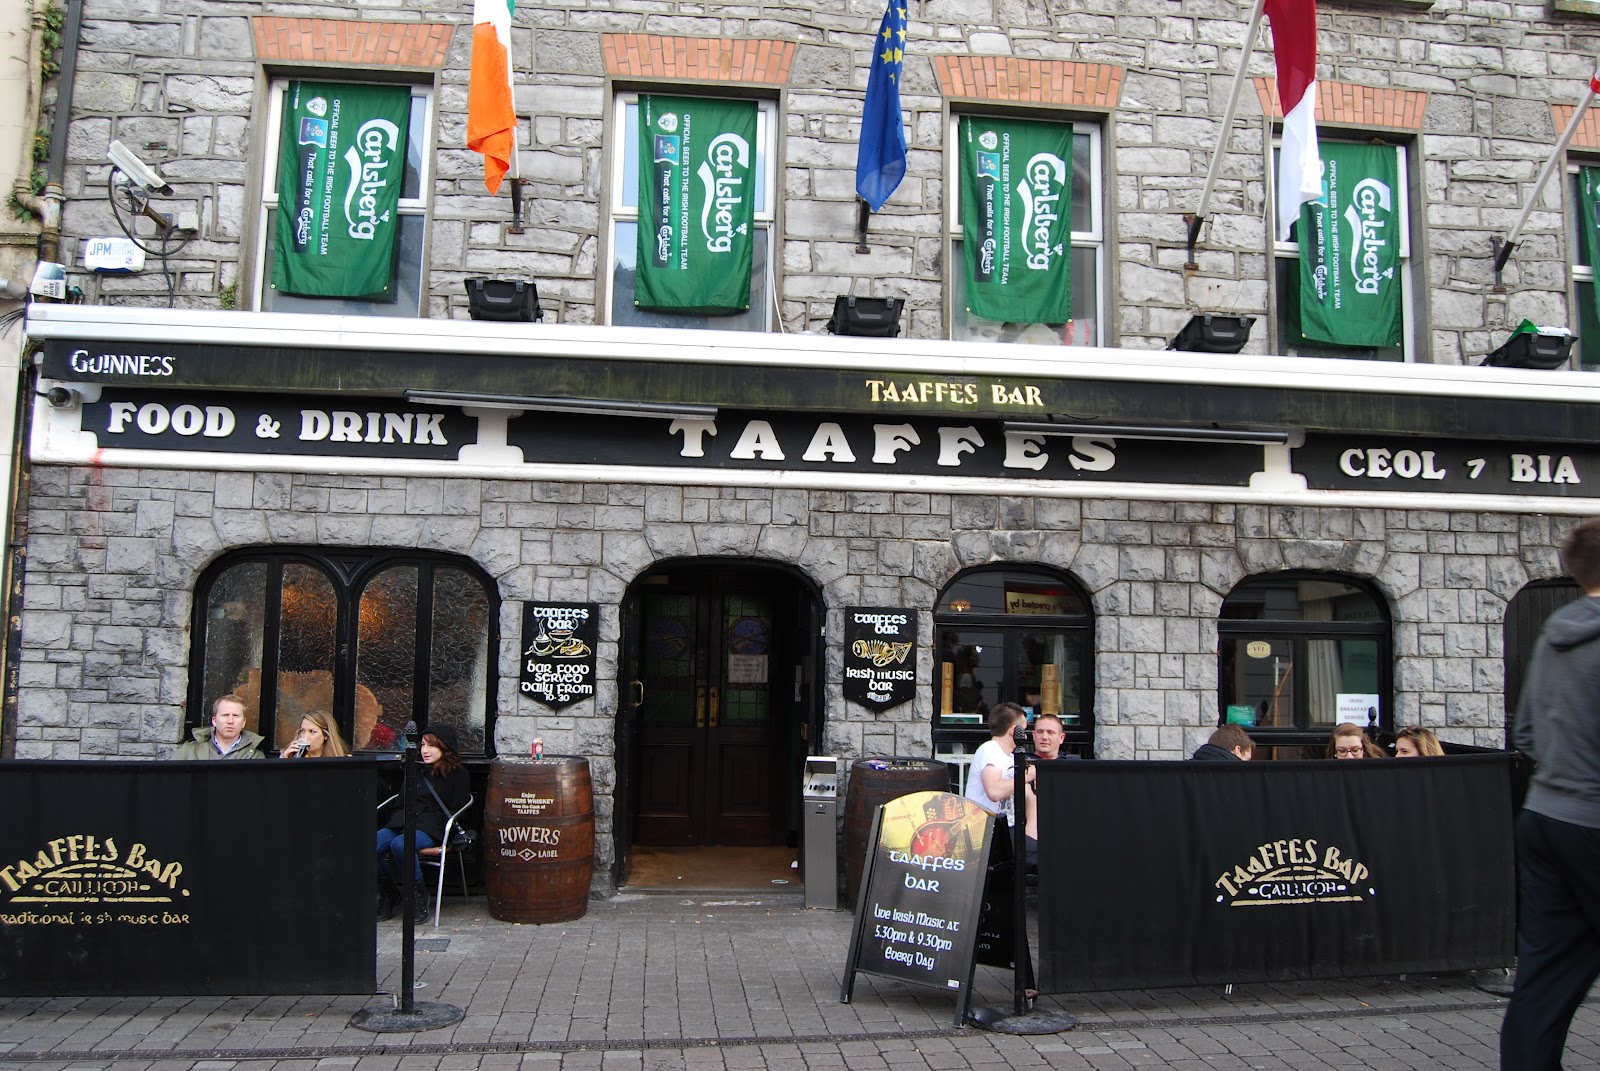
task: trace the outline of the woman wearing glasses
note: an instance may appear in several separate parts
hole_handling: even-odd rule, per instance
[[[1336,726],[1326,748],[1325,758],[1346,759],[1380,758],[1386,756],[1382,749],[1372,741],[1363,728],[1356,724],[1346,722]]]

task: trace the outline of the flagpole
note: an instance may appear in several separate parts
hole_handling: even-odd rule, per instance
[[[1522,232],[1535,207],[1552,172],[1574,136],[1579,124],[1595,97],[1595,79],[1591,79],[1590,85],[1582,101],[1578,104],[1561,137],[1539,173],[1524,209],[1504,243],[1497,235],[1492,240],[1494,251],[1494,284],[1496,288],[1502,288],[1501,274],[1520,238]],[[1600,80],[1600,72],[1595,77]]]
[[[1196,269],[1195,250],[1200,230],[1206,218],[1210,199],[1219,175],[1227,141],[1248,69],[1248,61],[1253,51],[1266,0],[1255,0],[1235,77],[1225,111],[1218,142],[1211,161],[1198,209],[1195,213],[1186,217],[1188,222],[1188,269]]]

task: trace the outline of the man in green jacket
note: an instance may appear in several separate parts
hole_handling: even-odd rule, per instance
[[[210,728],[195,728],[192,739],[181,744],[171,756],[175,759],[260,759],[264,757],[259,747],[263,739],[260,735],[244,729],[246,705],[238,695],[227,694],[214,702]]]

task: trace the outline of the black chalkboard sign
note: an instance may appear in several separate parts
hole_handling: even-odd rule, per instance
[[[912,609],[888,607],[846,607],[845,612],[844,695],[846,699],[881,711],[914,700],[918,685],[916,662],[917,615]]]
[[[969,800],[951,793],[927,791],[907,794],[880,806],[870,837],[840,1000],[849,1004],[857,971],[951,991],[957,993],[956,1026],[964,1023],[970,998],[981,900],[994,833],[994,815]]]
[[[597,604],[527,603],[524,607],[521,694],[557,709],[593,697],[595,692],[596,644],[599,617]]]

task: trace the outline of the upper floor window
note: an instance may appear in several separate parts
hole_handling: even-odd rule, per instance
[[[1600,297],[1596,289],[1596,245],[1600,243],[1600,166],[1586,164],[1572,170],[1569,175],[1569,203],[1574,207],[1569,216],[1569,239],[1574,255],[1573,277],[1574,289],[1574,310],[1568,321],[1576,329],[1579,367],[1585,370],[1600,369],[1600,311],[1596,308]]]
[[[492,584],[471,561],[416,551],[335,551],[271,549],[229,554],[201,576],[196,591],[188,723],[203,726],[216,699],[231,692],[245,700],[247,728],[266,737],[265,748],[274,753],[294,739],[302,717],[313,708],[329,712],[351,750],[396,750],[406,724],[455,726],[464,756],[492,754],[495,673],[491,655],[497,648],[498,601]]]
[[[776,303],[771,257],[775,215],[776,101],[733,98],[659,96],[631,92],[616,94],[612,129],[619,133],[611,154],[608,322],[615,325],[765,331],[772,327]],[[679,311],[640,306],[652,296],[649,282],[641,294],[638,259],[641,215],[656,231],[646,249],[666,259],[685,255],[683,244],[699,235],[700,245],[733,246],[748,240],[750,260],[746,308],[729,311],[718,303],[708,311],[690,308]],[[754,135],[745,160],[738,141],[718,143],[718,137],[703,138],[697,146],[679,116],[695,114],[695,102],[703,102],[708,115],[718,116],[722,109],[754,108]],[[724,271],[688,271],[691,281],[707,285],[707,294],[717,303],[727,300],[729,279]],[[653,200],[640,214],[640,169],[668,201],[665,206]],[[724,152],[728,167],[700,169],[694,162],[702,152]],[[641,110],[652,111],[650,153],[641,158]],[[749,211],[748,235],[739,224],[721,225],[719,218],[732,219],[734,210]],[[676,190],[666,188],[673,173],[679,176]],[[742,280],[732,283],[743,294]],[[719,293],[709,295],[714,283]]]
[[[423,305],[423,249],[432,156],[431,87],[277,78],[270,84],[263,192],[256,237],[256,307],[264,311],[418,317]],[[287,275],[288,258],[295,258],[295,272]],[[350,113],[359,121],[348,130]]]
[[[1361,582],[1329,574],[1287,574],[1255,577],[1242,582],[1224,599],[1218,623],[1220,722],[1243,725],[1270,757],[1320,758],[1334,725],[1348,721],[1377,730],[1392,728],[1390,617],[1382,601]]]
[[[1101,130],[1097,125],[1010,118],[992,115],[951,116],[949,127],[947,236],[952,339],[1088,346],[1102,345],[1104,250]],[[972,287],[996,288],[1001,272],[1007,276],[1003,290],[1016,290],[1018,299],[999,304],[973,300]],[[1070,302],[1044,309],[1027,289],[1036,275],[1040,291],[1070,294]],[[1067,175],[1055,174],[1059,146],[1068,146]],[[1056,219],[1066,211],[1070,241],[1058,241]],[[996,231],[1006,213],[1012,219],[1008,258],[1005,237]],[[975,239],[970,271],[967,245]]]
[[[1403,361],[1416,359],[1415,283],[1411,258],[1406,150],[1404,146],[1322,140],[1320,146],[1323,163],[1323,199],[1305,205],[1288,242],[1275,243],[1278,348],[1284,355]]]

